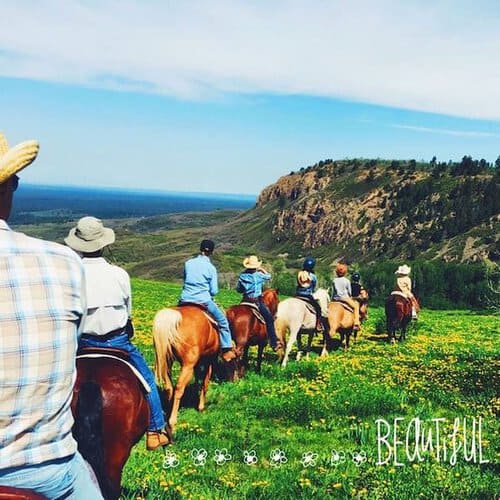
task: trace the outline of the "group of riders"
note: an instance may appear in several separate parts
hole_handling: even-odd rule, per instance
[[[14,232],[6,224],[12,205],[12,197],[19,180],[16,173],[34,160],[39,146],[32,140],[9,150],[4,137],[0,133],[0,270],[0,289],[9,290],[0,297],[10,297],[11,303],[3,304],[7,313],[0,318],[5,349],[0,344],[0,355],[11,369],[9,376],[12,398],[21,398],[9,404],[4,401],[0,405],[0,483],[32,488],[32,477],[23,475],[27,463],[34,467],[33,472],[50,471],[45,466],[66,458],[67,465],[78,471],[72,477],[71,488],[93,498],[101,498],[91,486],[74,443],[70,439],[70,407],[74,359],[63,358],[72,348],[67,344],[59,346],[62,328],[72,329],[78,339],[78,347],[107,347],[127,351],[132,363],[146,380],[152,390],[146,396],[150,409],[150,418],[146,439],[147,450],[155,450],[170,443],[160,399],[152,373],[140,351],[133,345],[132,304],[130,278],[125,270],[106,261],[103,255],[104,249],[115,241],[115,233],[95,217],[82,217],[65,238],[66,245],[73,250]],[[179,304],[201,304],[218,324],[222,360],[229,362],[239,355],[234,348],[228,320],[214,300],[218,292],[218,272],[210,259],[215,247],[213,240],[205,239],[201,242],[199,255],[186,261],[184,268],[184,282]],[[243,259],[244,270],[239,276],[236,288],[242,295],[242,301],[256,305],[265,321],[271,348],[276,351],[283,347],[281,339],[277,338],[273,316],[262,299],[263,287],[273,276],[262,267],[262,261],[254,254]],[[54,359],[44,364],[43,369],[49,370],[47,377],[59,393],[44,399],[38,404],[35,397],[29,402],[24,400],[37,382],[24,357],[24,351],[15,353],[10,346],[19,345],[28,352],[41,342],[32,335],[44,334],[48,340],[53,333],[42,329],[51,324],[56,324],[58,340],[52,342]],[[346,302],[354,311],[354,329],[360,328],[358,297],[362,291],[359,273],[353,273],[349,281],[347,265],[339,262],[332,285],[332,300]],[[318,283],[314,270],[316,263],[314,257],[306,257],[297,278],[296,296],[309,302],[316,311],[320,326],[328,333],[329,325],[313,295]],[[401,265],[397,272],[397,292],[411,299],[410,267]],[[42,417],[28,429],[23,429],[19,420],[23,412],[34,413],[41,404],[49,417]],[[32,308],[42,319],[35,325],[23,316],[23,311]],[[51,412],[65,418],[51,420]],[[69,377],[71,381],[61,384],[59,378]],[[0,376],[8,378],[5,369],[0,368]],[[40,346],[40,359],[48,354]],[[48,427],[59,421],[57,430]],[[64,365],[68,369],[65,374],[60,368]],[[27,433],[33,433],[30,438],[22,437]],[[8,263],[2,267],[2,257]],[[20,372],[15,380],[15,369]]]

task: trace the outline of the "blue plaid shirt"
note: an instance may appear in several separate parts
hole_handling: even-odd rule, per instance
[[[70,249],[58,244],[32,238],[10,230],[5,221],[0,220],[0,483],[2,468],[36,464],[74,454],[77,448],[71,433],[73,422],[70,406],[76,373],[75,364],[78,328],[86,309],[84,289],[84,272],[80,258]]]

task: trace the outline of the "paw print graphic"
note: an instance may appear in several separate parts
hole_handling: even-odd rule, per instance
[[[217,465],[222,465],[231,460],[232,456],[229,454],[227,448],[222,448],[224,449],[217,449],[215,450],[214,459]]]
[[[255,450],[251,450],[249,451],[245,450],[243,454],[244,458],[243,457],[243,462],[247,465],[254,465],[256,464],[258,460]]]
[[[354,452],[352,455],[352,459],[354,464],[358,467],[360,467],[363,463],[367,461],[366,451],[360,451],[358,452]]]
[[[336,466],[337,466],[341,463],[345,462],[346,458],[345,453],[342,451],[332,450],[330,460],[331,465]]]
[[[177,456],[174,452],[170,451],[168,451],[167,453],[166,451],[163,461],[163,468],[165,469],[174,468],[178,466],[180,462]]]
[[[194,466],[205,466],[207,457],[208,454],[206,450],[202,448],[203,449],[194,449],[191,451],[191,455],[193,462]]]
[[[271,466],[278,467],[279,467],[288,461],[288,460],[284,451],[280,449],[275,449],[270,452],[270,462]]]
[[[318,454],[310,451],[308,452],[303,453],[301,460],[302,465],[305,467],[315,467],[316,465],[316,461],[318,457]]]

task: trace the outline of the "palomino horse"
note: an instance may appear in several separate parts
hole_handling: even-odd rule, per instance
[[[185,305],[177,307],[161,309],[156,315],[153,324],[153,337],[155,349],[155,375],[160,384],[164,386],[166,395],[171,407],[169,423],[173,433],[177,422],[180,402],[187,386],[195,373],[197,381],[201,381],[201,389],[197,409],[202,412],[205,408],[206,393],[220,347],[219,334],[215,324],[207,315],[201,307],[194,305]],[[174,390],[171,378],[172,364],[176,358],[181,363],[181,370]],[[235,362],[228,363],[230,370],[235,370]]]
[[[357,330],[354,330],[354,314],[351,309],[346,309],[346,305],[339,301],[331,301],[328,307],[328,317],[330,328],[330,339],[326,339],[323,348],[322,355],[326,355],[328,351],[328,346],[330,342],[332,334],[338,332],[340,335],[340,340],[346,351],[349,347],[351,334],[354,333],[354,342],[356,342],[357,336]],[[359,298],[353,299],[359,301],[360,307],[359,314],[361,323],[367,318],[368,296],[368,292],[363,288],[360,293]]]
[[[256,372],[260,374],[263,355],[263,351],[267,343],[268,338],[266,325],[257,319],[250,306],[242,304],[238,304],[229,308],[226,313],[233,338],[236,344],[236,350],[243,353],[238,368],[238,375],[242,377],[248,365],[248,352],[250,346],[257,345],[258,347]],[[262,300],[273,316],[275,316],[279,301],[278,292],[274,289],[266,289],[263,293]]]
[[[391,343],[396,341],[396,330],[400,331],[399,341],[405,340],[407,327],[411,320],[412,316],[412,304],[410,300],[400,294],[392,293],[387,299],[385,305],[386,322],[388,333],[388,339]],[[419,305],[416,298],[417,312],[419,309]]]
[[[77,377],[73,392],[72,409],[75,421],[73,431],[80,452],[94,470],[105,499],[118,499],[120,495],[120,488],[122,470],[130,454],[132,447],[143,437],[149,422],[149,408],[141,384],[128,366],[120,360],[109,357],[77,358]],[[124,352],[120,357],[127,356]]]
[[[286,366],[290,352],[300,333],[309,333],[309,347],[312,340],[312,335],[317,332],[316,325],[317,321],[316,314],[311,311],[305,301],[299,298],[291,297],[279,303],[276,315],[275,325],[278,338],[284,343],[287,330],[290,332],[282,362],[282,367]],[[327,316],[327,311],[329,298],[328,291],[324,289],[318,289],[313,295],[315,299],[319,301],[322,311],[322,315]]]

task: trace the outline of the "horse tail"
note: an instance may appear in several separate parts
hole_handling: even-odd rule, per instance
[[[100,487],[103,492],[109,491],[109,485],[105,471],[104,456],[104,442],[102,428],[102,414],[103,400],[100,386],[96,382],[88,381],[81,384],[78,393],[78,397],[75,415],[75,421],[73,429],[73,434],[78,444],[78,449],[80,453],[93,469],[97,477]]]
[[[169,385],[170,379],[168,374],[174,355],[174,348],[181,340],[179,329],[179,325],[182,319],[181,313],[174,309],[170,309],[166,308],[159,311],[155,316],[153,323],[153,339],[155,350],[155,375],[158,381],[164,385]]]
[[[288,322],[286,319],[279,317],[278,316],[275,320],[275,329],[277,337],[281,342],[285,343],[286,341],[286,335],[288,328]]]

